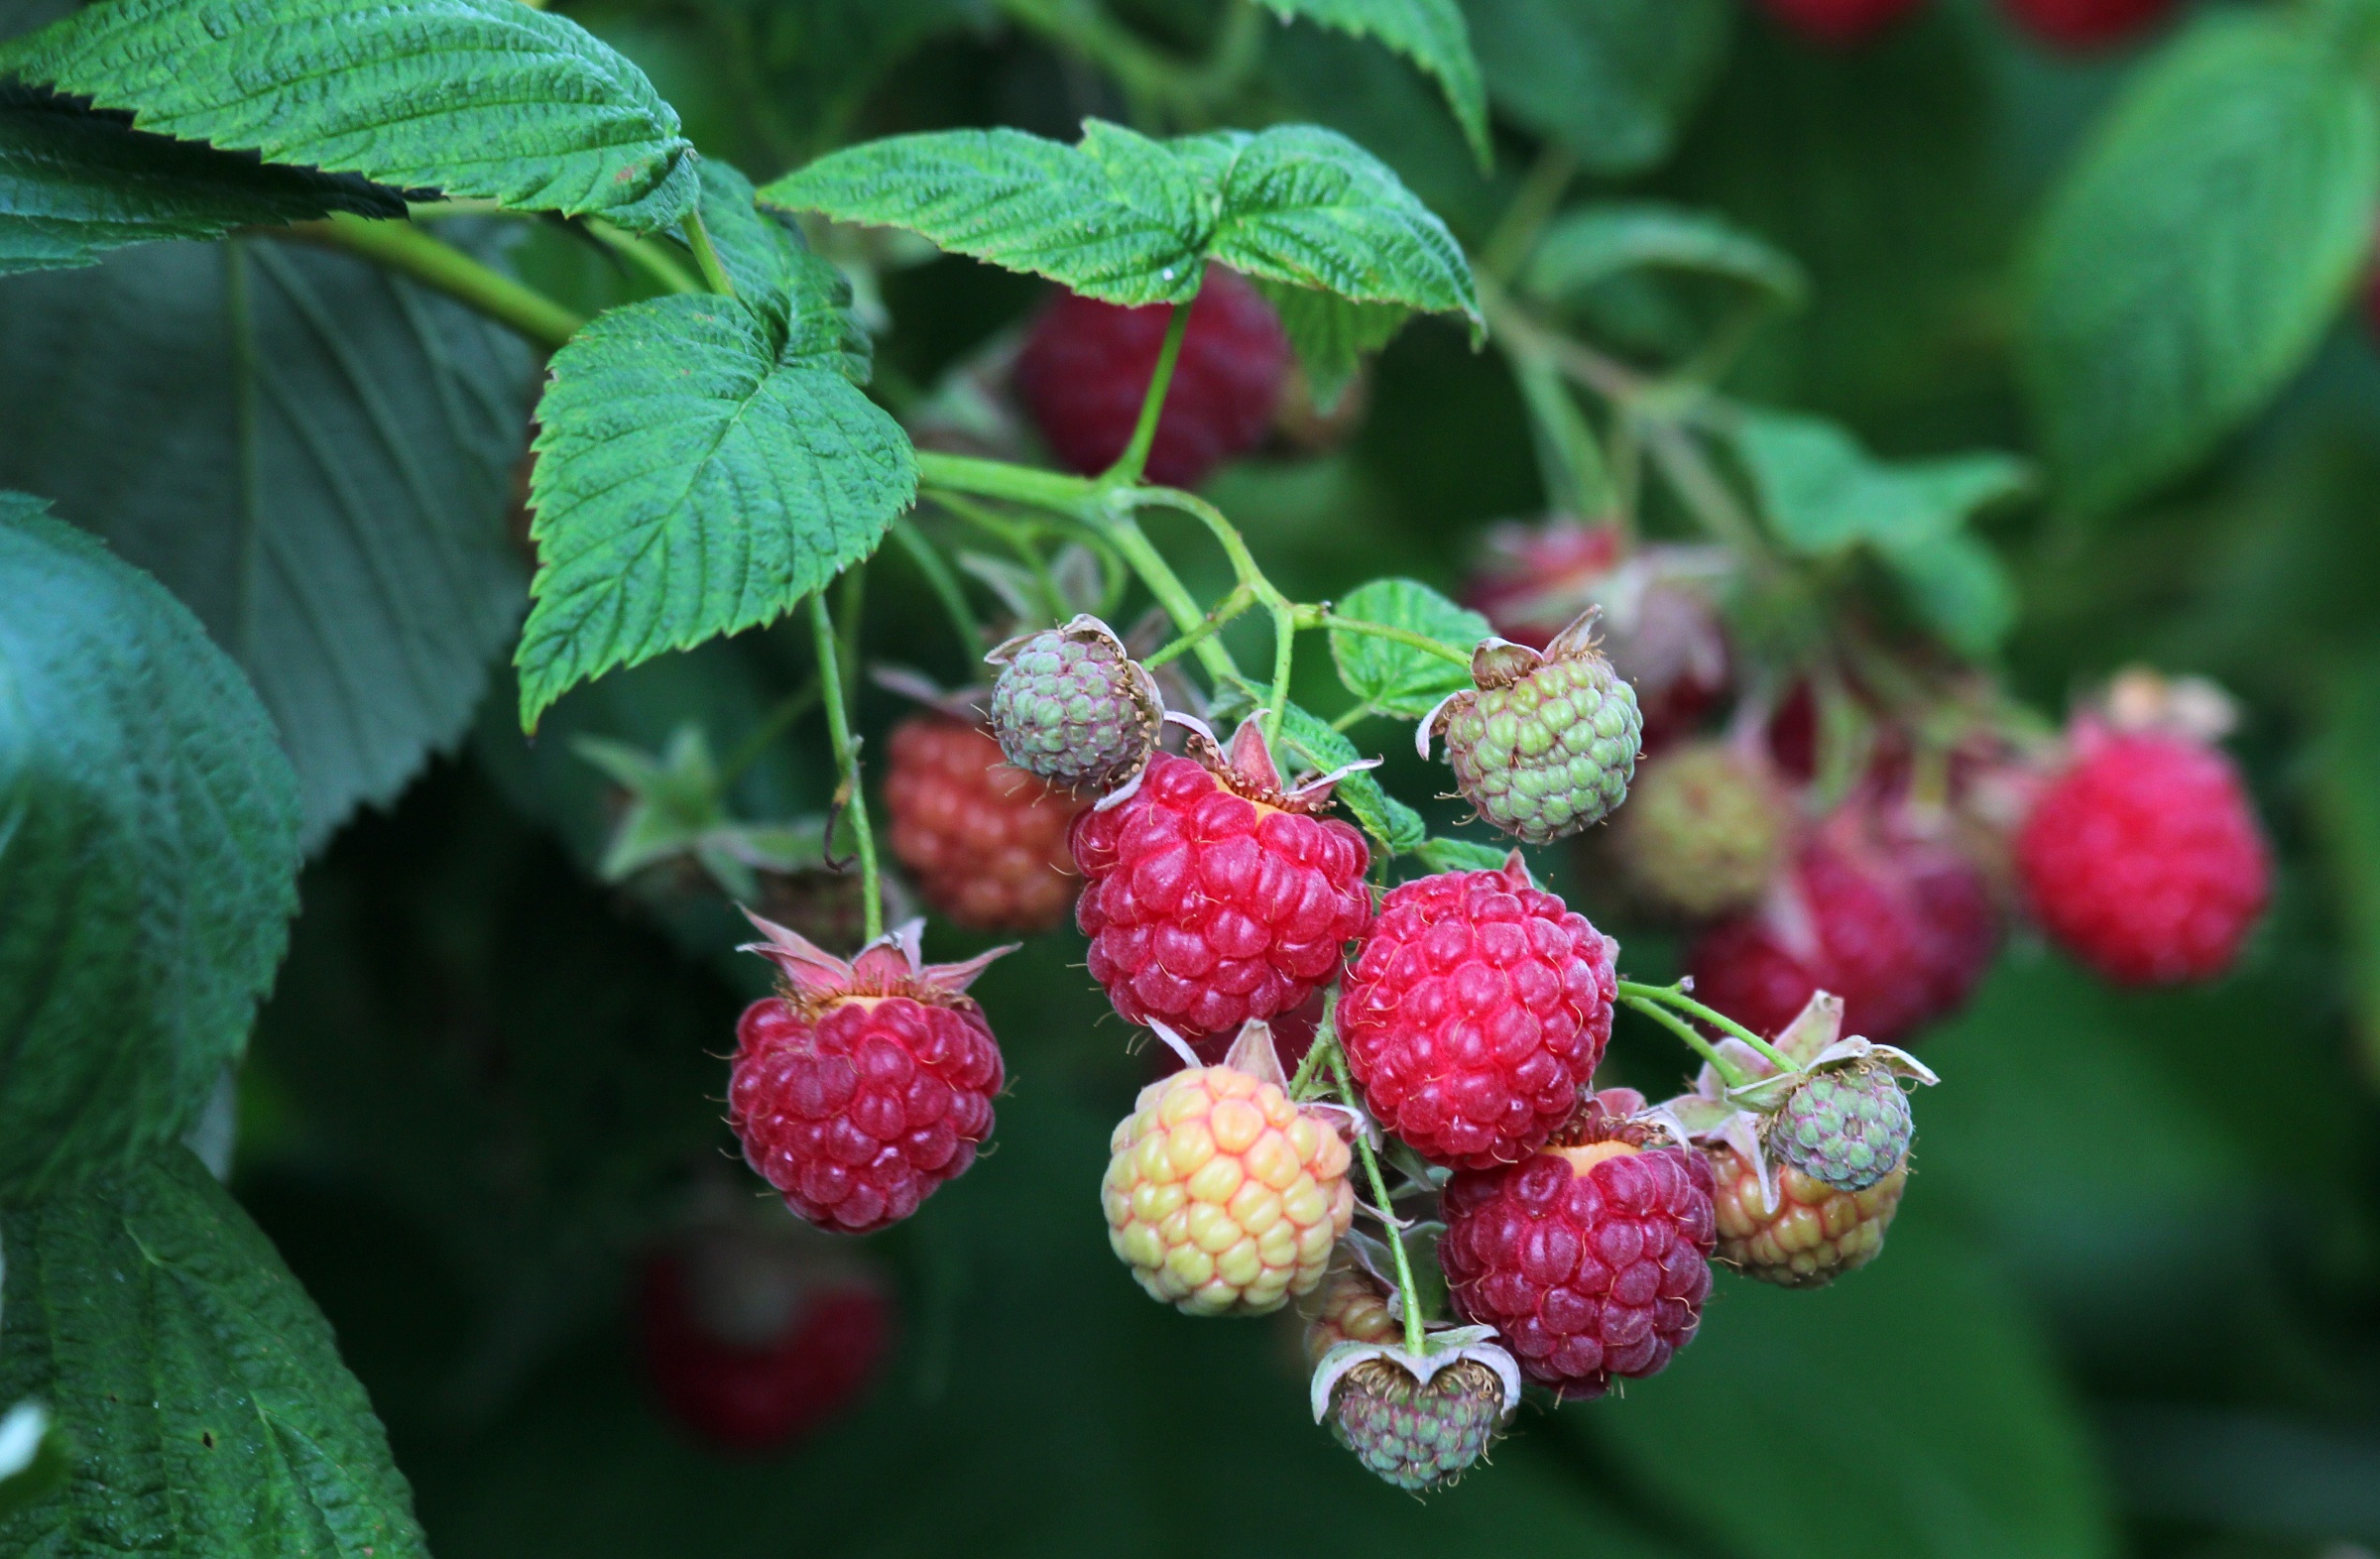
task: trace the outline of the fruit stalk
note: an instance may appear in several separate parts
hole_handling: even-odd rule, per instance
[[[1628,993],[1629,982],[1622,982],[1619,1003],[1653,1019],[1679,1037],[1715,1068],[1729,1087],[1741,1087],[1753,1080],[1728,1059],[1686,1021],[1655,1002]]]
[[[699,273],[707,289],[717,295],[734,299],[736,291],[710,238],[698,206],[689,206],[683,219],[683,227]]]
[[[1623,980],[1618,983],[1620,998],[1643,1012],[1645,1003],[1665,1004],[1689,1016],[1707,1022],[1743,1041],[1782,1071],[1797,1070],[1797,1064],[1768,1041],[1739,1022],[1688,996],[1678,987],[1655,986]]]
[[[1406,1351],[1418,1357],[1424,1351],[1425,1335],[1418,1288],[1400,1231],[1395,1225],[1388,1188],[1376,1154],[1367,1136],[1361,1131],[1355,1133],[1354,1147],[1382,1220],[1384,1234],[1392,1253],[1402,1309]],[[1313,1054],[1324,1054],[1341,1100],[1353,1111],[1363,1110],[1336,1029],[1337,990],[1327,998],[1326,1010],[1308,1058],[1309,1065]]]
[[[1132,432],[1125,449],[1111,468],[1097,479],[1103,488],[1128,487],[1139,482],[1160,420],[1165,399],[1192,315],[1189,303],[1176,303],[1171,306],[1166,332]]]
[[[882,935],[884,918],[880,869],[862,780],[857,749],[848,721],[836,632],[822,593],[813,592],[809,599],[813,639],[818,664],[818,676],[841,789],[847,791],[844,806],[861,868],[866,940],[873,942]]]

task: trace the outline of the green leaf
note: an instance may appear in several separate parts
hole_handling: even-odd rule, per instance
[[[124,119],[17,86],[0,84],[0,274],[89,265],[106,249],[132,243],[169,239],[214,238],[236,227],[284,224],[342,211],[373,217],[403,216],[401,196],[350,177],[266,165],[247,157],[134,131]]]
[[[2283,12],[2211,15],[2137,75],[2051,196],[2025,272],[2024,370],[2053,468],[2076,505],[2108,510],[2179,474],[2266,403],[2308,358],[2355,283],[2371,247],[2372,212],[2380,203],[2380,119],[2356,62]]]
[[[1366,356],[1381,349],[1399,332],[1412,311],[1402,305],[1354,302],[1327,292],[1261,280],[1256,285],[1274,306],[1290,344],[1298,358],[1317,406],[1326,411],[1335,408]]]
[[[526,728],[565,689],[602,671],[773,620],[869,552],[916,493],[915,457],[897,423],[845,376],[842,352],[798,337],[779,355],[762,319],[733,300],[671,295],[601,314],[554,357],[543,400],[532,496],[539,565],[532,589],[534,603],[517,656]]]
[[[6,1213],[6,1331],[0,1337],[0,1397],[41,1396],[73,1446],[73,1480],[61,1496],[0,1517],[0,1551],[16,1554],[161,1553],[271,1559],[426,1559],[408,1490],[362,1388],[341,1364],[329,1328],[257,1228],[189,1152],[171,1147],[119,1174]]]
[[[1990,547],[1972,535],[1960,532],[1913,543],[1886,543],[1879,547],[1879,556],[1893,570],[1919,617],[1952,649],[1970,658],[1986,657],[1998,649],[2015,625],[2018,614],[2017,589],[2008,571]]]
[[[1426,836],[1426,822],[1417,812],[1388,793],[1368,770],[1342,777],[1335,787],[1335,796],[1385,855],[1395,856],[1418,848]],[[1288,757],[1280,763],[1285,773],[1302,766],[1324,774],[1362,760],[1353,742],[1323,720],[1293,703],[1285,707],[1279,735]]]
[[[1335,604],[1334,612],[1341,617],[1406,630],[1458,650],[1463,660],[1450,660],[1392,641],[1339,629],[1329,632],[1332,653],[1343,682],[1367,705],[1401,718],[1418,719],[1450,694],[1473,686],[1468,666],[1471,650],[1493,633],[1487,619],[1414,580],[1393,578],[1368,581]]]
[[[0,500],[0,1194],[17,1194],[178,1139],[197,1118],[224,1067],[241,1054],[254,1009],[284,951],[298,860],[296,784],[253,690],[189,613],[153,580],[19,493]]]
[[[702,189],[700,207],[705,227],[739,297],[769,323],[774,337],[792,354],[841,353],[841,371],[856,384],[866,385],[871,375],[874,344],[850,311],[851,288],[833,266],[812,252],[791,222],[756,206],[754,187],[742,173],[724,162],[708,159],[701,164]]]
[[[762,202],[788,210],[817,210],[844,222],[902,227],[920,233],[942,249],[1055,281],[1081,295],[1126,305],[1188,301],[1197,295],[1216,220],[1212,197],[1164,145],[1106,121],[1088,119],[1080,143],[1070,146],[1010,129],[954,131],[893,137],[839,150],[761,188]]]
[[[571,21],[510,0],[419,0],[373,8],[339,0],[106,0],[0,49],[0,71],[134,114],[139,129],[260,154],[268,161],[361,174],[381,183],[490,199],[521,209],[598,213],[638,230],[667,227],[696,196],[695,160],[674,113],[636,66]]]
[[[1283,21],[1299,18],[1358,37],[1372,37],[1436,78],[1482,169],[1492,165],[1486,94],[1461,8],[1454,0],[1262,0]]]
[[[516,336],[462,306],[363,263],[303,246],[238,240],[216,246],[159,245],[113,255],[92,271],[11,278],[0,293],[0,485],[40,493],[175,591],[250,675],[299,776],[307,843],[319,843],[358,802],[390,799],[433,751],[460,737],[521,615],[525,569],[508,531],[536,363]]]
[[[1528,129],[1558,139],[1592,173],[1611,175],[1639,172],[1665,159],[1721,60],[1727,34],[1728,9],[1722,0],[1464,0],[1490,98],[1502,112]]]
[[[1415,852],[1424,865],[1434,872],[1497,870],[1503,867],[1512,852],[1512,845],[1492,846],[1453,837],[1437,836],[1430,838]]]
[[[1717,214],[1650,202],[1630,202],[1578,207],[1549,222],[1522,276],[1523,289],[1548,301],[1565,301],[1613,277],[1636,270],[1661,269],[1715,277],[1741,285],[1762,301],[1785,308],[1799,304],[1809,289],[1803,269],[1788,255]]]
[[[1074,147],[1010,130],[948,132],[892,138],[836,152],[762,188],[764,204],[917,231],[947,250],[1054,280],[1078,294],[1130,306],[1194,299],[1210,258],[1257,279],[1329,292],[1351,300],[1480,316],[1467,260],[1445,227],[1382,165],[1343,136],[1311,126],[1281,126],[1253,135],[1233,130],[1161,143],[1093,118]]]
[[[1563,1427],[1605,1441],[1653,1493],[1694,1515],[1731,1553],[1754,1559],[1898,1559],[1914,1554],[1956,1553],[1964,1559],[2113,1559],[2115,1526],[2083,1425],[2034,1325],[1991,1263],[1925,1204],[1921,1178],[1874,1263],[1814,1294],[1722,1276],[1705,1327],[1650,1388],[1630,1391],[1625,1412],[1565,1411]],[[1778,1455],[1778,1420],[1752,1404],[1788,1401],[1797,1421],[1826,1426]]]
[[[41,1404],[26,1400],[0,1415],[0,1522],[64,1486],[68,1470],[66,1458],[58,1436],[52,1432],[49,1413]]]

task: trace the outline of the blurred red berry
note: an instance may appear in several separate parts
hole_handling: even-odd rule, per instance
[[[1078,887],[1065,847],[1068,827],[1081,802],[1009,763],[992,734],[950,716],[928,712],[904,720],[892,731],[885,790],[892,852],[911,877],[924,900],[956,925],[971,930],[1033,933],[1060,924]]]
[[[1764,7],[1788,27],[1804,36],[1828,44],[1842,46],[1864,42],[1917,8],[1923,0],[1760,0]]]
[[[2176,0],[2001,0],[2005,9],[2027,32],[2044,43],[2061,50],[2080,51],[2110,45],[2146,30],[2173,8]]]

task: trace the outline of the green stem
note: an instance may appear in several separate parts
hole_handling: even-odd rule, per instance
[[[892,534],[925,578],[963,642],[970,662],[979,660],[985,649],[983,630],[955,574],[910,518],[903,516],[892,521]]]
[[[1658,1004],[1640,997],[1622,994],[1619,998],[1620,1003],[1654,1019],[1684,1041],[1716,1069],[1729,1087],[1741,1086],[1752,1080],[1733,1062],[1727,1058],[1688,1022]]]
[[[710,292],[729,298],[736,297],[736,290],[715,249],[697,204],[688,208],[682,222],[683,230],[693,254],[699,274]]]
[[[1467,667],[1472,663],[1473,652],[1448,645],[1412,631],[1389,625],[1343,617],[1326,609],[1315,611],[1301,612],[1301,626],[1313,626],[1391,641]]]
[[[1197,628],[1176,638],[1142,660],[1144,666],[1154,668],[1195,648],[1253,605],[1253,592],[1240,585],[1211,611]]]
[[[837,633],[822,592],[813,592],[809,598],[813,642],[834,758],[841,778],[840,786],[849,790],[843,813],[850,824],[862,872],[866,939],[873,941],[884,933],[883,899],[875,844],[864,792],[857,745],[850,728],[839,661]]]
[[[1563,142],[1548,140],[1481,253],[1477,270],[1498,283],[1509,281],[1531,254],[1538,237],[1577,173],[1577,157]]]
[[[1255,562],[1241,534],[1215,506],[1191,493],[1163,487],[1127,488],[1116,495],[1118,502],[1134,507],[1167,507],[1198,519],[1221,545],[1233,569],[1237,584],[1250,590],[1271,619],[1275,638],[1272,679],[1266,701],[1264,730],[1268,742],[1277,743],[1280,725],[1285,712],[1299,608],[1269,581]]]
[[[1116,462],[1098,479],[1102,487],[1131,486],[1139,480],[1152,444],[1192,311],[1190,303],[1173,304],[1165,336],[1130,438]]]
[[[1623,999],[1632,998],[1665,1004],[1724,1031],[1744,1042],[1782,1071],[1798,1070],[1798,1064],[1771,1043],[1737,1021],[1694,999],[1676,986],[1664,987],[1623,980],[1617,983],[1617,992]]]
[[[1418,1291],[1400,1230],[1392,1222],[1394,1215],[1387,1185],[1375,1153],[1365,1134],[1359,1130],[1355,1135],[1354,1150],[1362,1163],[1383,1221],[1383,1233],[1392,1252],[1403,1311],[1406,1351],[1418,1357],[1423,1353],[1425,1336]],[[1340,1097],[1351,1109],[1362,1110],[1332,1019],[1336,1015],[1328,1012],[1314,1042],[1317,1049],[1328,1046],[1328,1059]]]
[[[856,702],[861,663],[860,635],[866,595],[867,567],[863,564],[853,564],[842,574],[837,627],[845,702],[849,705]]]
[[[920,449],[915,456],[921,487],[1026,504],[1068,514],[1090,518],[1098,492],[1089,479],[1000,461]]]
[[[1204,612],[1130,514],[1122,514],[1109,521],[1105,532],[1183,635],[1195,634],[1207,620]],[[1201,664],[1218,681],[1240,677],[1236,661],[1222,644],[1210,635],[1200,636],[1194,647]]]
[[[583,217],[580,224],[588,235],[639,269],[669,293],[690,295],[704,292],[703,284],[667,250],[653,238],[631,233],[601,218]]]
[[[420,282],[463,302],[549,350],[559,350],[584,323],[584,318],[549,298],[406,221],[369,219],[337,212],[324,220],[295,224],[289,234],[333,246]]]
[[[1282,722],[1285,716],[1293,664],[1296,624],[1296,612],[1293,606],[1272,606],[1270,610],[1274,636],[1274,660],[1263,728],[1267,744],[1277,746]]]

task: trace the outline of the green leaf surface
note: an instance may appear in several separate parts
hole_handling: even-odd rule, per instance
[[[1426,840],[1415,853],[1424,865],[1434,872],[1495,870],[1503,868],[1513,850],[1513,845],[1493,846],[1463,839],[1444,836],[1435,836]]]
[[[189,613],[155,581],[19,493],[0,498],[0,1196],[20,1195],[175,1140],[196,1120],[224,1067],[242,1053],[253,1011],[284,951],[298,860],[296,784],[253,690]]]
[[[1299,18],[1358,37],[1372,37],[1437,79],[1470,147],[1484,169],[1492,163],[1486,93],[1461,7],[1456,0],[1261,0],[1265,6],[1284,21]]]
[[[1921,1553],[1970,1559],[2109,1559],[2118,1550],[2108,1503],[2082,1424],[2028,1314],[1982,1255],[1925,1206],[1921,1175],[1875,1262],[1821,1291],[1797,1291],[1722,1276],[1695,1342],[1655,1380],[1610,1401],[1563,1411],[1562,1427],[1607,1445],[1646,1485],[1744,1559],[1897,1559]],[[1790,1402],[1795,1421],[1825,1427],[1793,1438],[1792,1454],[1780,1454],[1775,1404]]]
[[[109,248],[145,241],[216,237],[238,226],[282,224],[343,211],[371,217],[401,217],[405,207],[397,193],[348,177],[261,164],[252,158],[137,132],[123,118],[16,86],[0,85],[0,274],[88,265]]]
[[[701,164],[702,191],[699,208],[707,231],[740,299],[767,321],[782,352],[796,356],[841,353],[840,370],[857,385],[867,385],[872,371],[873,343],[850,311],[851,288],[835,268],[810,250],[795,227],[778,213],[759,209],[750,180],[730,165],[713,159]]]
[[[538,417],[541,425],[532,495],[539,564],[517,660],[525,727],[565,689],[602,671],[774,619],[874,549],[893,518],[914,500],[914,454],[896,422],[846,377],[842,352],[797,336],[780,356],[762,319],[733,300],[672,295],[603,313],[556,355]]]
[[[1465,9],[1491,101],[1517,124],[1560,141],[1592,173],[1614,175],[1640,172],[1664,160],[1720,62],[1727,36],[1729,9],[1722,0],[1465,0]]]
[[[1366,357],[1383,348],[1400,330],[1412,312],[1403,305],[1354,302],[1327,292],[1260,280],[1257,285],[1274,307],[1318,407],[1326,411],[1335,408]]]
[[[1369,771],[1360,771],[1341,778],[1333,794],[1382,853],[1392,857],[1418,849],[1428,834],[1426,823],[1419,813],[1387,792]],[[1285,754],[1275,755],[1285,775],[1304,769],[1323,774],[1360,761],[1363,755],[1345,735],[1302,707],[1290,703],[1283,712],[1279,738]]]
[[[696,195],[695,159],[672,110],[634,64],[567,19],[509,0],[409,0],[403,4],[364,7],[347,0],[106,0],[0,49],[0,71],[133,113],[139,129],[260,154],[266,161],[356,173],[382,183],[495,200],[519,209],[601,213],[627,227],[651,230],[674,222]]]
[[[1353,301],[1479,315],[1468,263],[1446,227],[1381,164],[1342,135],[1311,126],[1280,126],[1255,134],[1229,130],[1162,143],[1093,118],[1074,147],[1010,130],[947,132],[892,138],[839,151],[762,188],[763,203],[863,224],[899,226],[921,233],[944,249],[1053,280],[1083,295],[1130,306],[1194,299],[1210,258],[1257,279],[1330,292]]]
[[[5,1330],[0,1336],[0,1398],[40,1395],[72,1445],[73,1477],[65,1493],[0,1518],[0,1553],[56,1555],[154,1553],[180,1559],[425,1559],[409,1493],[363,1390],[340,1362],[329,1328],[258,1229],[189,1152],[172,1147],[111,1177],[8,1212],[4,1223],[7,1252]]]
[[[1880,558],[1892,569],[1917,615],[1952,649],[1970,658],[1982,658],[1997,650],[2018,621],[2019,605],[2015,583],[1995,552],[1975,536],[1960,532],[1913,543],[1888,543],[1879,547]]]
[[[317,843],[361,801],[384,801],[468,724],[493,662],[520,621],[525,566],[507,529],[536,364],[517,338],[468,309],[357,261],[305,247],[236,240],[219,246],[162,245],[114,255],[92,271],[13,278],[0,288],[0,483],[53,498],[61,517],[96,532],[185,602],[255,682],[299,776],[308,845]]]
[[[1332,654],[1343,682],[1364,703],[1399,718],[1418,719],[1450,694],[1473,686],[1467,660],[1477,643],[1493,635],[1486,617],[1462,607],[1418,581],[1392,578],[1369,581],[1350,592],[1333,607],[1338,616],[1413,632],[1461,653],[1463,660],[1450,660],[1389,640],[1338,629],[1329,632]]]
[[[2183,471],[2269,400],[2309,357],[2365,266],[2380,189],[2380,112],[2353,61],[2288,13],[2213,14],[2137,74],[2050,198],[2025,274],[2023,365],[2053,468],[2074,504],[2096,511],[2116,507]]]
[[[1548,223],[1521,277],[1526,292],[1558,304],[1613,277],[1647,268],[1715,277],[1743,286],[1761,300],[1779,307],[1795,306],[1808,295],[1807,277],[1798,263],[1766,241],[1715,213],[1650,202],[1589,205],[1564,212]]]

